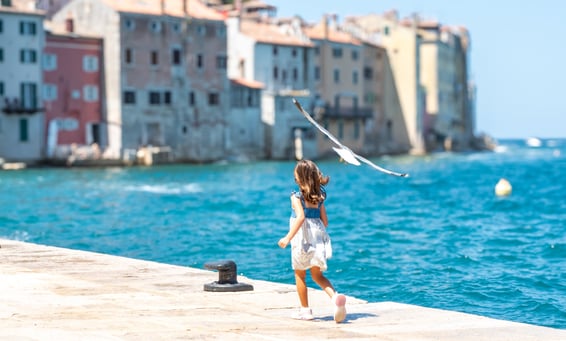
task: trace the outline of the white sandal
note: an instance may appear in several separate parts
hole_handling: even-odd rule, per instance
[[[306,307],[301,307],[301,308],[298,313],[293,314],[292,317],[293,319],[304,320],[313,320],[314,318],[312,314],[312,310],[310,308]]]

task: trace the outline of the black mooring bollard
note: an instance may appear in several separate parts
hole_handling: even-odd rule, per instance
[[[219,274],[219,280],[204,285],[204,291],[221,292],[249,291],[253,290],[253,286],[249,284],[241,283],[237,283],[237,267],[235,262],[231,260],[220,260],[222,261],[211,262],[205,263],[204,268],[212,270],[218,270]]]

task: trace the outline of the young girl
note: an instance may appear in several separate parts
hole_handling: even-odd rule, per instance
[[[337,293],[328,279],[321,273],[327,269],[326,260],[332,256],[330,239],[326,231],[328,220],[324,203],[326,192],[322,186],[329,182],[329,177],[322,174],[314,162],[307,160],[300,160],[294,170],[295,181],[299,187],[299,192],[293,192],[291,199],[292,212],[290,220],[290,229],[286,236],[280,239],[278,245],[284,249],[290,242],[292,251],[292,267],[295,273],[296,286],[301,306],[299,313],[293,317],[298,319],[309,320],[313,319],[312,311],[309,307],[308,298],[308,290],[306,284],[306,270],[310,269],[312,279],[328,294],[334,305],[334,320],[338,323],[343,321],[347,315],[345,310],[346,296]]]

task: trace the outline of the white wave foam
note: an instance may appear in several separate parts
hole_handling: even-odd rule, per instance
[[[21,231],[17,230],[19,231],[14,231],[11,235],[5,236],[0,236],[0,238],[4,238],[5,239],[18,241],[25,242],[29,240],[30,238],[30,236],[28,232],[26,231]]]
[[[174,184],[167,184],[163,185],[151,185],[129,186],[124,189],[131,191],[135,191],[152,193],[161,194],[178,194],[197,193],[202,192],[202,188],[197,184],[186,184],[181,186]]]

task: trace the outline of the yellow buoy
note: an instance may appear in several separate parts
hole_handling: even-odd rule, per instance
[[[495,194],[498,196],[508,196],[510,195],[512,191],[512,187],[509,181],[503,178],[501,178],[495,187]]]

